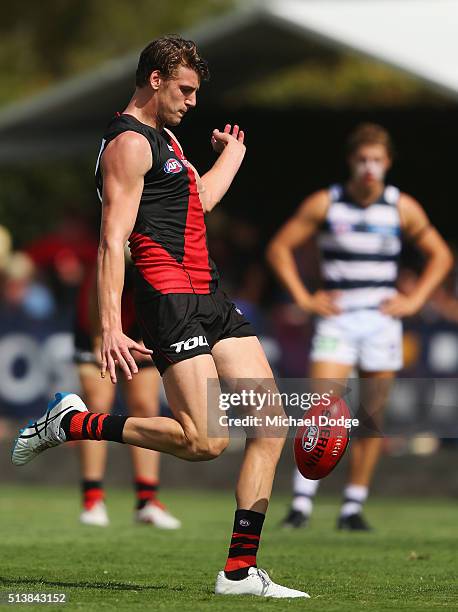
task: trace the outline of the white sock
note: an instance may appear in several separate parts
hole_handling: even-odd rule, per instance
[[[343,494],[344,498],[340,513],[340,517],[346,517],[355,514],[359,514],[362,510],[362,506],[368,496],[368,487],[360,485],[347,485],[344,490]]]
[[[316,480],[311,480],[304,478],[296,468],[293,477],[293,494],[292,509],[303,513],[308,516],[311,514],[313,507],[313,498],[317,491],[320,482]]]

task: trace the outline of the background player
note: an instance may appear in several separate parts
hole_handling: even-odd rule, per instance
[[[307,198],[292,218],[281,228],[268,247],[267,256],[271,266],[298,306],[317,317],[316,328],[312,344],[310,377],[314,380],[325,379],[344,382],[356,366],[363,379],[361,405],[366,415],[368,434],[354,440],[351,447],[349,480],[344,492],[338,527],[342,529],[365,530],[369,528],[361,512],[381,449],[381,438],[377,436],[381,415],[395,372],[402,368],[402,328],[400,318],[416,314],[453,265],[451,253],[417,201],[394,187],[385,184],[385,175],[391,166],[393,149],[390,136],[384,128],[374,124],[362,124],[350,136],[348,142],[348,159],[350,177],[347,183],[319,191]],[[301,280],[293,254],[296,249],[316,235],[321,254],[324,289],[311,294]],[[422,274],[409,296],[395,291],[401,245],[401,235],[415,244],[427,261]],[[283,524],[294,527],[305,525],[312,510],[312,500],[319,482],[306,480],[296,469],[292,507]]]
[[[101,379],[100,372],[100,328],[97,304],[96,277],[95,265],[87,276],[81,287],[78,300],[75,335],[75,361],[77,365],[84,401],[99,412],[110,412],[115,400],[116,388],[108,379]],[[158,499],[160,454],[158,452],[130,446],[136,501],[135,520],[141,523],[151,524],[164,529],[178,529],[181,525],[180,521],[173,516]],[[110,524],[106,508],[103,481],[106,467],[107,451],[106,442],[97,443],[89,440],[79,442],[83,510],[79,518],[84,525],[105,526]],[[160,376],[150,356],[136,352],[134,355],[139,369],[138,375],[128,382],[121,381],[129,415],[140,417],[156,416],[159,412],[159,396]],[[129,256],[126,252],[126,276],[122,295],[121,312],[123,327],[135,341],[141,341],[140,332],[136,323],[133,300],[133,271]]]
[[[175,137],[165,126],[176,126],[195,105],[201,80],[208,77],[208,66],[199,56],[194,43],[177,37],[164,37],[151,42],[141,54],[137,70],[135,92],[125,110],[110,123],[104,135],[97,165],[97,173],[103,209],[98,269],[100,317],[102,330],[102,376],[108,371],[112,382],[117,382],[116,365],[130,381],[138,369],[130,350],[148,354],[154,350],[154,361],[162,375],[167,398],[175,419],[123,417],[90,412],[76,395],[58,396],[44,417],[21,432],[13,447],[13,461],[17,466],[26,463],[44,449],[72,439],[101,439],[121,442],[169,453],[190,461],[209,460],[221,455],[228,443],[228,430],[218,423],[218,407],[207,403],[209,380],[216,386],[220,377],[232,385],[242,379],[249,388],[264,389],[266,393],[276,389],[270,366],[250,324],[218,286],[218,275],[207,249],[204,211],[209,213],[227,192],[245,156],[244,133],[236,126],[226,125],[224,131],[213,130],[211,145],[218,156],[210,170],[200,178],[185,156]],[[269,435],[253,435],[247,439],[236,492],[237,507],[226,566],[217,575],[215,590],[216,594],[248,594],[266,597],[309,597],[306,593],[274,584],[265,571],[257,568],[256,556],[275,471],[287,431],[282,427]],[[128,238],[136,271],[136,313],[147,350],[123,333],[120,308],[124,274],[124,244]],[[264,406],[264,415],[283,416],[282,406]]]

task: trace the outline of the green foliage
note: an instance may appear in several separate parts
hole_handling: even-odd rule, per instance
[[[333,108],[344,107],[349,108],[426,106],[451,105],[450,101],[418,80],[382,63],[351,54],[327,54],[321,59],[308,60],[299,65],[284,70],[268,78],[253,83],[242,91],[232,92],[227,102],[232,105],[249,103],[255,105],[267,107],[279,107],[289,105],[303,105]]]
[[[182,31],[206,17],[221,13],[232,4],[230,0],[41,0],[9,3],[7,10],[3,9],[0,24],[0,105],[12,100],[35,92],[65,77],[80,73],[100,63],[141,47],[157,35]]]
[[[157,35],[180,32],[208,17],[221,13],[231,5],[232,0],[42,0],[10,3],[7,10],[3,10],[0,25],[0,106],[42,90],[65,78],[87,71],[103,62],[140,48]],[[10,229],[15,237],[15,246],[19,247],[54,227],[70,205],[76,211],[91,214],[97,206],[93,177],[93,159],[82,159],[70,163],[66,160],[4,168],[0,169],[0,222]],[[69,194],[73,194],[74,201],[68,202]]]
[[[21,248],[30,241],[52,230],[64,216],[72,212],[92,218],[96,216],[99,206],[96,196],[93,172],[93,160],[74,160],[70,165],[67,160],[44,164],[37,163],[27,167],[22,166],[0,170],[0,222],[13,233],[15,248]]]
[[[235,5],[237,0],[31,0],[24,2],[12,2],[3,10],[0,25],[0,106],[43,90],[65,78],[82,73],[104,62],[140,48],[157,35],[182,31]],[[227,101],[233,110],[246,104],[270,107],[284,107],[292,104],[336,108],[381,106],[445,105],[444,99],[428,90],[423,84],[381,64],[351,55],[316,49],[311,45],[309,60],[300,66],[292,67],[228,95]],[[93,178],[93,158],[70,162],[66,160],[0,169],[0,222],[13,231],[17,248],[51,229],[69,205],[90,213],[98,206],[95,200]],[[74,202],[68,202],[68,194],[73,194]]]

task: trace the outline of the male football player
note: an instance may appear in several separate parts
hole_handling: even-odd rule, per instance
[[[305,199],[295,214],[279,231],[268,246],[267,257],[273,269],[298,306],[316,317],[316,328],[312,343],[310,376],[312,380],[332,379],[336,384],[345,382],[354,368],[360,369],[362,395],[361,405],[365,415],[365,434],[353,440],[350,456],[350,471],[338,522],[338,529],[365,530],[370,529],[361,512],[381,448],[380,428],[382,411],[395,373],[402,368],[402,318],[416,313],[444,278],[452,265],[452,256],[447,246],[416,199],[385,183],[385,176],[391,165],[393,150],[390,134],[382,127],[374,124],[362,124],[349,136],[348,147],[349,181],[317,192]],[[311,295],[300,278],[293,254],[296,249],[316,235],[321,254],[324,288]],[[411,241],[426,258],[424,269],[413,291],[408,296],[395,291],[402,238]],[[312,511],[312,503],[319,481],[306,480],[297,470],[294,477],[294,495],[290,511],[284,522],[284,526],[299,527],[305,525]]]
[[[125,110],[113,119],[104,134],[97,164],[98,187],[103,209],[98,266],[99,307],[102,333],[102,377],[108,372],[113,383],[117,381],[116,364],[129,380],[139,371],[130,350],[154,355],[155,364],[162,375],[167,398],[175,419],[159,417],[146,418],[124,417],[90,412],[76,395],[58,396],[43,418],[22,431],[13,448],[13,463],[24,464],[46,448],[70,440],[82,438],[112,440],[168,453],[192,461],[210,460],[220,455],[228,444],[228,428],[213,422],[218,407],[207,405],[208,382],[221,378],[239,389],[241,384],[274,388],[272,373],[262,348],[250,324],[218,286],[218,276],[207,249],[204,213],[209,213],[229,189],[245,155],[244,134],[236,125],[212,131],[211,144],[218,157],[210,170],[200,177],[185,156],[176,138],[165,126],[174,127],[195,107],[201,81],[208,77],[207,64],[198,54],[194,43],[177,37],[163,37],[152,42],[141,53],[136,75],[136,90]],[[248,437],[236,491],[237,507],[226,566],[217,576],[215,590],[216,594],[249,594],[267,597],[307,597],[306,593],[274,584],[265,571],[257,568],[256,556],[275,471],[286,433],[283,427],[273,436],[255,435]],[[136,271],[136,314],[146,348],[125,335],[122,328],[120,306],[124,275],[124,244],[128,238]],[[282,406],[266,406],[270,415],[283,415]],[[238,383],[237,379],[249,380],[253,383]]]

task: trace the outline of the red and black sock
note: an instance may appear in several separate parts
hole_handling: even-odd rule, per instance
[[[249,510],[240,509],[235,512],[234,527],[227,561],[224,570],[227,578],[233,580],[242,580],[248,576],[248,571],[250,567],[256,567],[256,557],[259,545],[260,537],[265,517],[264,514]]]
[[[75,411],[71,411],[62,418],[61,427],[64,430],[67,440],[81,440],[85,439],[114,441],[115,442],[123,443],[122,434],[128,416],[114,416],[102,413],[96,413]]]
[[[102,481],[86,480],[82,480],[81,484],[83,500],[83,505],[86,510],[90,510],[96,503],[104,501],[105,495]]]
[[[136,478],[134,482],[136,494],[137,504],[137,509],[141,509],[145,507],[148,503],[156,502],[157,493],[159,488],[159,484],[157,481],[144,479],[145,478]]]

